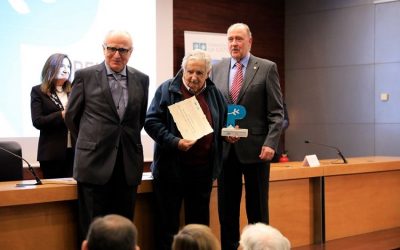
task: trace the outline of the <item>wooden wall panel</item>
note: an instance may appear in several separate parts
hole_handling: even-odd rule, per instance
[[[232,24],[238,22],[242,22],[248,24],[253,34],[253,40],[252,53],[257,56],[271,60],[277,63],[280,76],[282,89],[284,89],[284,1],[278,0],[256,0],[240,1],[212,0],[195,1],[177,0],[173,0],[173,17],[174,69],[174,73],[178,72],[184,53],[184,31],[192,31],[209,32],[226,33],[227,28]]]
[[[62,201],[58,202],[44,203],[13,206],[0,206],[1,226],[0,249],[26,250],[27,249],[52,249],[65,250],[78,249],[77,232],[77,227],[76,202],[72,201]]]
[[[341,238],[356,235],[398,227],[400,223],[400,170],[374,173],[366,173],[331,176],[325,177],[325,210],[326,238],[327,241]]]

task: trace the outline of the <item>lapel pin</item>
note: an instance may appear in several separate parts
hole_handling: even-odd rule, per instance
[[[258,67],[254,66],[254,70],[258,69],[256,68]]]

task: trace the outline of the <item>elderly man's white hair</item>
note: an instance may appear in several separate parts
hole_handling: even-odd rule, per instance
[[[262,223],[257,223],[255,224],[247,225],[243,230],[241,235],[240,244],[243,250],[288,250],[292,247],[288,239],[280,233],[280,231],[273,227]]]
[[[181,68],[185,71],[187,63],[191,60],[198,61],[203,61],[205,65],[206,69],[205,67],[206,73],[207,73],[211,70],[212,64],[211,58],[209,54],[205,51],[200,49],[196,49],[186,54],[182,61]]]

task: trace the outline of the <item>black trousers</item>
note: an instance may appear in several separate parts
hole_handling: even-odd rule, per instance
[[[229,156],[225,162],[223,170],[218,180],[218,209],[221,228],[221,242],[222,250],[237,250],[239,245],[240,233],[240,206],[242,194],[242,177],[244,176],[245,185],[246,211],[249,224],[258,222],[269,223],[268,199],[270,166],[269,162],[265,163],[249,164],[241,164],[238,160],[233,148],[232,147]]]
[[[134,217],[134,212],[137,190],[137,185],[133,186],[126,183],[125,173],[124,172],[122,162],[122,154],[118,153],[116,164],[115,164],[112,176],[106,184],[100,185],[78,182],[78,199],[79,239],[80,243],[85,239],[91,222],[98,216],[104,216],[108,214],[117,214],[125,217],[133,221]]]
[[[59,178],[72,177],[73,169],[73,160],[74,156],[73,149],[71,148],[67,148],[66,157],[66,159],[60,160],[44,161],[40,161],[40,169],[42,170],[43,176],[46,179],[55,178]]]
[[[153,180],[153,190],[155,195],[157,207],[156,234],[156,240],[157,250],[171,249],[173,237],[178,231],[180,226],[180,214],[182,203],[184,203],[184,224],[200,224],[209,225],[210,214],[209,209],[210,197],[213,183],[209,166],[188,166],[181,166],[192,171],[184,172],[182,180],[178,181],[172,181],[165,178],[157,178]]]

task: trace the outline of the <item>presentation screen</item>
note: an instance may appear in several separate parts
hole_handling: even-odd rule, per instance
[[[30,112],[30,94],[32,87],[41,83],[41,70],[47,58],[54,53],[63,53],[68,55],[72,62],[72,78],[74,71],[79,69],[100,63],[104,60],[102,45],[105,36],[109,30],[116,29],[128,30],[133,38],[133,52],[128,65],[150,75],[149,103],[152,99],[157,83],[157,67],[157,51],[162,51],[164,68],[159,70],[170,71],[162,75],[172,75],[172,53],[167,55],[164,51],[172,51],[172,36],[172,0],[163,1],[149,0],[144,1],[136,0],[87,0],[81,1],[59,0],[9,0],[0,2],[0,49],[2,57],[0,64],[1,81],[0,102],[0,138],[30,138],[35,138],[39,137],[39,131],[33,127]],[[162,32],[164,41],[157,43],[157,28]],[[162,5],[163,11],[157,10],[157,5],[171,4],[170,12]],[[156,27],[160,25],[167,25],[171,23],[171,27]],[[164,44],[170,48],[159,48],[160,44]],[[165,18],[171,19],[165,22]]]
[[[2,76],[2,90],[0,94],[1,107],[0,116],[0,137],[25,137],[38,136],[38,132],[32,125],[30,114],[30,93],[32,86],[40,84],[41,71],[46,59],[53,53],[66,53],[72,61],[72,71],[99,63],[103,61],[102,43],[105,35],[110,29],[123,29],[130,32],[134,41],[134,48],[129,65],[134,67],[151,76],[150,80],[155,80],[156,68],[156,20],[155,1],[132,1],[109,1],[87,0],[78,2],[64,0],[30,1],[10,0],[1,2],[0,15],[2,20],[0,30],[1,34],[0,49],[3,60],[0,61],[0,71]]]

